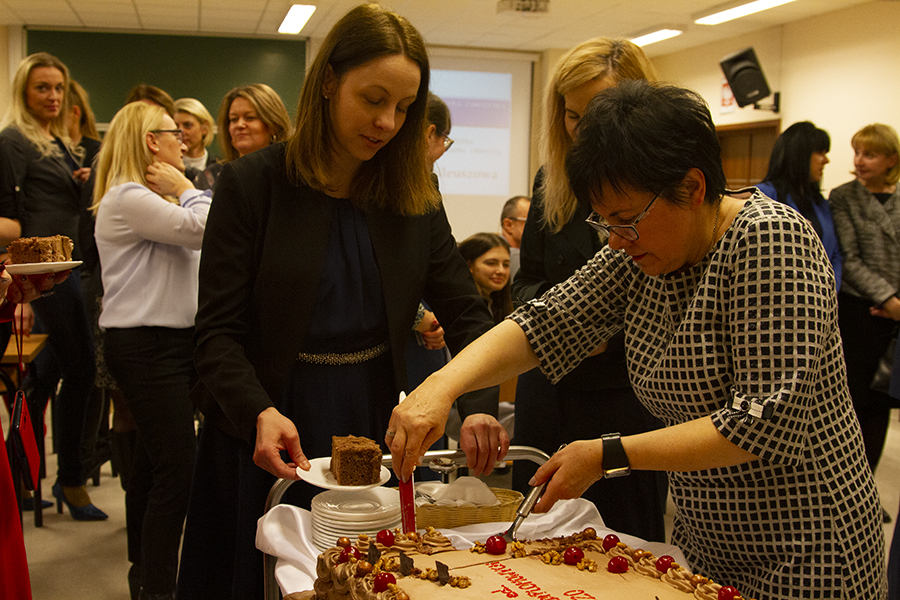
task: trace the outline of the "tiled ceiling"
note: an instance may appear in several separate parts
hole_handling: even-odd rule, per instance
[[[396,0],[384,3],[410,19],[431,45],[531,51],[567,48],[594,36],[632,36],[665,26],[685,29],[684,35],[645,47],[649,55],[662,55],[757,30],[868,2],[889,0],[800,0],[719,26],[694,25],[693,18],[723,5],[719,0],[549,0],[549,11],[545,13],[498,12],[498,0]],[[233,36],[277,36],[277,28],[292,3],[288,0],[0,0],[0,25],[23,25],[28,27],[205,34]],[[353,0],[312,0],[318,8],[301,35],[314,38],[323,37],[340,16],[360,2]]]

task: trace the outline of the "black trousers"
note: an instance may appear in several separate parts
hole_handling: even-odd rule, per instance
[[[872,302],[844,293],[839,293],[839,323],[843,344],[849,389],[862,432],[867,460],[873,474],[883,449],[889,424],[891,400],[886,394],[871,389],[871,384],[881,359],[891,341],[896,335],[896,324],[890,319],[872,316],[869,311]]]
[[[125,403],[133,415],[138,434],[131,477],[126,490],[126,515],[129,555],[140,571],[142,588],[149,594],[165,594],[175,591],[178,563],[178,552],[187,508],[196,449],[196,438],[193,419],[194,410],[188,394],[196,378],[193,363],[193,329],[174,329],[154,327],[107,329],[106,334],[105,357],[110,371],[123,393]]]

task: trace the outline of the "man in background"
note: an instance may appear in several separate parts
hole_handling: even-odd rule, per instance
[[[520,252],[521,240],[527,215],[531,204],[529,196],[514,196],[505,203],[501,215],[501,234],[510,246],[510,279],[514,278],[520,266]]]

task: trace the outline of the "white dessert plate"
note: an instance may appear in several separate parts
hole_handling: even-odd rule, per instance
[[[296,470],[299,477],[306,482],[319,487],[327,489],[344,490],[365,490],[381,486],[386,483],[390,478],[390,472],[386,467],[382,466],[380,472],[380,477],[379,481],[373,484],[365,485],[340,485],[330,471],[330,457],[322,457],[309,460],[311,467],[309,471],[304,471],[298,467]]]
[[[26,263],[20,264],[5,264],[5,271],[12,275],[25,275],[54,273],[74,268],[81,265],[83,261],[64,261],[62,262]]]
[[[399,495],[398,490],[384,487],[379,487],[366,490],[358,491],[330,490],[318,494],[312,499],[311,509],[314,519],[319,518],[342,523],[380,522],[399,518]]]

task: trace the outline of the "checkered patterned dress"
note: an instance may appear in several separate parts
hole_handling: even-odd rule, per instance
[[[833,272],[814,230],[797,212],[757,194],[748,200],[726,233],[700,263],[685,271],[657,277],[645,275],[626,254],[605,248],[578,273],[510,317],[524,329],[546,375],[555,382],[619,328],[625,328],[630,376],[639,399],[668,426],[711,415],[716,428],[730,441],[760,458],[747,464],[703,471],[669,473],[676,511],[673,542],[683,550],[694,570],[759,600],[781,598],[887,598],[880,502],[864,455],[861,435],[848,393],[837,314]]]

